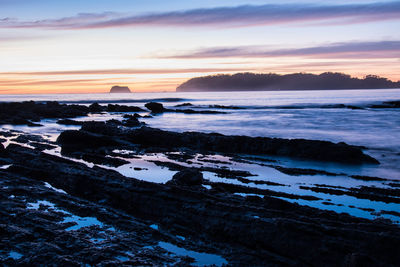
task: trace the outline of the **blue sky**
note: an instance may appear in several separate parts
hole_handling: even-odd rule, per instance
[[[106,91],[110,85],[117,83],[126,84],[140,91],[172,91],[180,83],[193,76],[246,71],[287,73],[292,72],[305,72],[320,73],[326,71],[345,72],[358,77],[370,74],[377,74],[395,80],[400,80],[400,35],[398,29],[400,25],[400,1],[268,1],[256,0],[250,1],[234,0],[174,1],[142,0],[136,1],[118,0],[114,1],[96,0],[81,1],[17,0],[0,0],[0,93]]]

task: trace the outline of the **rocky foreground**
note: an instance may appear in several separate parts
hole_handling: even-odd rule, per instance
[[[5,148],[0,143],[0,264],[5,265],[55,265],[78,266],[87,264],[117,266],[123,265],[146,266],[172,265],[179,266],[200,265],[192,258],[213,258],[215,264],[237,266],[397,266],[400,262],[400,228],[387,220],[368,220],[294,204],[279,199],[271,192],[262,192],[263,197],[253,196],[242,197],[232,194],[232,186],[207,182],[199,169],[168,166],[180,170],[167,184],[156,184],[126,177],[109,168],[89,165],[85,162],[111,166],[118,166],[124,163],[123,155],[108,157],[118,150],[127,150],[137,153],[153,151],[180,151],[186,155],[202,152],[265,154],[281,155],[329,161],[377,164],[376,160],[364,154],[361,148],[341,143],[337,144],[321,141],[256,138],[196,133],[180,133],[168,132],[143,126],[135,116],[127,116],[124,121],[94,122],[80,123],[81,130],[63,132],[55,144],[23,135],[18,136],[20,142],[30,146],[10,144]],[[190,257],[168,253],[171,247],[193,252]],[[46,148],[59,147],[66,158],[45,153]],[[75,117],[67,111],[69,106],[63,106],[64,113],[57,118],[63,119]],[[83,115],[95,107],[101,112],[109,108],[104,106],[82,108]],[[314,172],[310,170],[292,168],[279,171],[294,172]],[[246,177],[246,173],[239,174],[217,169],[224,175],[234,175]],[[20,118],[31,121],[27,114],[19,113]],[[397,188],[383,194],[398,194]],[[357,177],[361,179],[374,179],[371,177]],[[211,185],[210,189],[204,188],[204,184]],[[75,123],[71,120],[62,122]]]

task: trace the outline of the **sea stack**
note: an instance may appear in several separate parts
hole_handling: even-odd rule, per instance
[[[123,86],[113,86],[110,91],[110,93],[131,93],[131,89],[130,91],[129,87]]]

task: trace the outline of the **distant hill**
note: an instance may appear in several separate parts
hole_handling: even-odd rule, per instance
[[[110,93],[131,93],[130,89],[128,88],[130,87],[120,86],[113,86],[110,91]]]
[[[224,75],[216,75],[193,78],[185,82],[177,87],[176,91],[181,92],[208,91],[251,91],[274,90],[313,90],[336,89],[370,89],[393,88],[400,88],[400,81],[394,82],[387,79],[373,75],[367,75],[364,79],[354,78],[348,75],[341,73],[326,72],[318,75],[306,73],[297,73],[282,75],[272,73],[266,74],[244,73],[239,73],[232,75],[222,74]]]

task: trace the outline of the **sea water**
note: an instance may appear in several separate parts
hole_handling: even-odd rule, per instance
[[[394,179],[400,179],[400,109],[394,108],[387,109],[369,108],[370,105],[393,100],[400,100],[400,89],[379,89],[375,90],[332,90],[310,91],[210,92],[182,93],[184,92],[156,93],[109,94],[59,94],[37,95],[0,95],[0,101],[4,102],[13,101],[58,101],[64,103],[74,103],[87,105],[91,103],[132,105],[144,107],[145,103],[152,101],[161,102],[166,108],[173,108],[177,105],[190,102],[192,106],[180,107],[180,109],[211,110],[226,112],[226,114],[198,114],[166,113],[157,115],[144,121],[151,127],[181,132],[186,131],[217,132],[222,134],[289,138],[299,138],[337,142],[345,142],[352,145],[364,146],[368,148],[365,152],[376,158],[382,163],[378,166],[364,166],[360,167],[348,166],[356,169],[360,175],[378,176]],[[47,134],[55,135],[64,128],[55,124],[47,129]],[[81,118],[86,120],[111,118],[112,115],[103,115],[99,117]],[[360,107],[362,109],[353,109],[337,106],[342,104]],[[47,127],[32,129],[35,133],[46,132]],[[214,108],[215,105],[236,107],[237,109]],[[319,163],[302,162],[303,165]]]
[[[400,180],[400,108],[372,108],[371,105],[387,101],[400,100],[400,89],[375,90],[287,91],[243,92],[154,93],[108,94],[24,95],[2,95],[0,101],[58,101],[62,103],[88,105],[94,102],[102,104],[116,104],[136,106],[146,109],[144,105],[151,101],[162,103],[166,108],[175,109],[211,110],[221,112],[214,114],[189,114],[170,112],[159,114],[154,114],[149,118],[139,118],[150,127],[181,132],[187,131],[214,132],[230,135],[239,135],[288,138],[299,138],[346,143],[365,147],[364,152],[379,160],[381,164],[352,165],[278,157],[264,156],[270,159],[277,160],[278,164],[287,167],[316,169],[345,174],[333,177],[324,175],[287,175],[272,168],[253,163],[235,162],[218,155],[219,163],[201,162],[205,166],[217,168],[224,166],[234,170],[248,171],[256,176],[246,178],[250,180],[264,180],[280,184],[272,185],[249,183],[244,185],[240,180],[222,178],[211,172],[203,172],[204,177],[210,181],[236,184],[302,196],[314,196],[321,200],[294,199],[285,197],[278,197],[288,201],[319,208],[348,213],[355,216],[372,219],[377,217],[376,212],[383,211],[400,212],[400,204],[368,200],[346,195],[342,196],[310,191],[300,187],[317,185],[340,186],[348,189],[363,186],[375,186],[385,188],[389,186],[385,181],[365,181],[353,179],[349,175],[365,175]],[[116,168],[104,166],[115,170],[126,176],[156,183],[166,183],[176,172],[155,164],[151,161],[174,161],[162,154],[145,154],[128,159],[129,163]],[[42,127],[36,127],[5,125],[0,126],[5,130],[16,130],[31,134],[38,134],[53,142],[61,132],[70,129],[79,129],[79,126],[68,126],[57,124],[57,119],[46,119],[41,121]],[[111,119],[123,120],[120,113],[104,113],[75,118],[75,120],[86,121],[90,120],[103,121]],[[400,216],[384,214],[379,216],[391,219],[395,222],[400,223]],[[44,152],[60,156],[60,147]],[[84,163],[91,167],[93,163],[73,159]],[[150,111],[143,111],[140,115],[148,115]],[[5,145],[13,141],[6,138]],[[207,159],[212,160],[214,156],[207,155]],[[212,189],[211,185],[204,185],[208,189]],[[340,104],[359,108],[349,108]],[[181,162],[174,162],[179,164],[188,165]]]

